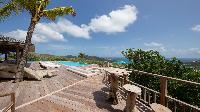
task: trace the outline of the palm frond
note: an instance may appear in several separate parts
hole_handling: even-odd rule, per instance
[[[40,4],[42,4],[41,8],[43,9],[44,8],[48,5],[49,1],[50,0],[1,0],[0,5],[1,5],[0,12],[0,21],[4,20],[6,18],[12,14],[15,13],[15,14],[22,11],[23,10],[27,10],[29,13],[34,14],[36,13],[37,9],[38,8]]]
[[[16,2],[11,2],[5,5],[1,8],[0,9],[0,21],[4,20],[6,18],[12,14],[12,12],[15,12],[16,13],[20,11],[20,7],[19,9],[16,4],[14,3]]]
[[[71,7],[58,7],[56,8],[51,9],[47,10],[44,10],[41,14],[40,16],[42,17],[46,17],[46,18],[51,20],[55,20],[57,16],[62,16],[70,14],[73,16],[75,16],[76,15],[75,10]]]

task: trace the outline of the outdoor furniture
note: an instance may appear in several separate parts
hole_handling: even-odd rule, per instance
[[[113,104],[118,104],[117,92],[119,87],[119,77],[121,77],[125,74],[127,74],[127,71],[123,69],[108,67],[110,68],[104,68],[104,69],[109,76],[108,77],[108,81],[110,81],[110,89],[108,97],[108,100],[113,102]]]
[[[109,93],[108,100],[110,100],[114,103],[112,104],[118,104],[117,93],[119,85],[118,82],[118,78],[115,74],[111,73],[110,72],[109,78],[110,76],[110,88]]]
[[[45,69],[50,68],[59,68],[61,65],[55,63],[49,62],[44,62],[40,61],[39,63],[41,68]]]
[[[47,67],[43,65],[39,62],[40,67],[43,69],[47,69]]]
[[[29,78],[33,78],[37,80],[42,80],[43,77],[49,77],[53,76],[52,72],[57,72],[57,70],[35,70],[28,68],[25,67],[24,70],[26,74],[25,73],[25,77]]]
[[[138,87],[130,84],[127,84],[122,87],[127,91],[128,91],[128,94],[126,102],[126,106],[124,110],[126,112],[139,112],[139,111],[136,107],[136,99],[138,95],[141,95],[141,88]]]
[[[105,70],[109,75],[108,79],[110,82],[110,88],[108,98],[109,102],[110,100],[113,104],[117,105],[115,104],[118,104],[117,92],[119,87],[118,78],[118,77],[122,75],[123,74],[119,72],[119,69],[113,68],[109,67],[111,68],[105,68]]]
[[[160,104],[154,103],[153,103],[150,105],[153,111],[154,112],[173,112],[171,110],[164,106]]]

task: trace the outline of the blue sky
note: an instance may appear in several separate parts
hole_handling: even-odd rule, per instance
[[[76,55],[80,52],[83,52],[89,55],[105,56],[112,57],[119,57],[123,55],[119,52],[128,48],[140,48],[144,50],[151,50],[149,49],[158,50],[163,55],[167,57],[196,58],[200,58],[200,13],[199,15],[200,6],[199,8],[200,0],[168,0],[164,1],[158,0],[85,0],[51,0],[51,3],[48,8],[60,6],[73,6],[77,13],[76,17],[67,16],[60,18],[53,22],[45,19],[41,19],[37,26],[33,37],[33,41],[36,45],[36,53],[48,53],[58,55],[67,55],[69,54]],[[31,17],[25,12],[19,15],[14,15],[10,17],[5,21],[0,24],[0,33],[5,35],[12,36],[18,39],[24,39],[28,25]]]

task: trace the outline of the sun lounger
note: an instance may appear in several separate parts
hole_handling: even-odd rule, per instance
[[[48,68],[58,68],[62,65],[60,65],[50,62],[44,62],[40,61],[40,63],[39,61],[40,67],[47,69]]]
[[[50,77],[53,76],[52,72],[56,72],[58,70],[33,70],[29,68],[24,68],[25,74],[26,72],[26,77],[29,78],[33,78],[39,80],[43,79],[41,78],[48,76],[46,77]]]

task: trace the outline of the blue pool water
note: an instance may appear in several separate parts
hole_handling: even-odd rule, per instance
[[[70,66],[87,66],[89,64],[84,64],[79,62],[65,61],[58,61],[58,63],[63,65]]]

